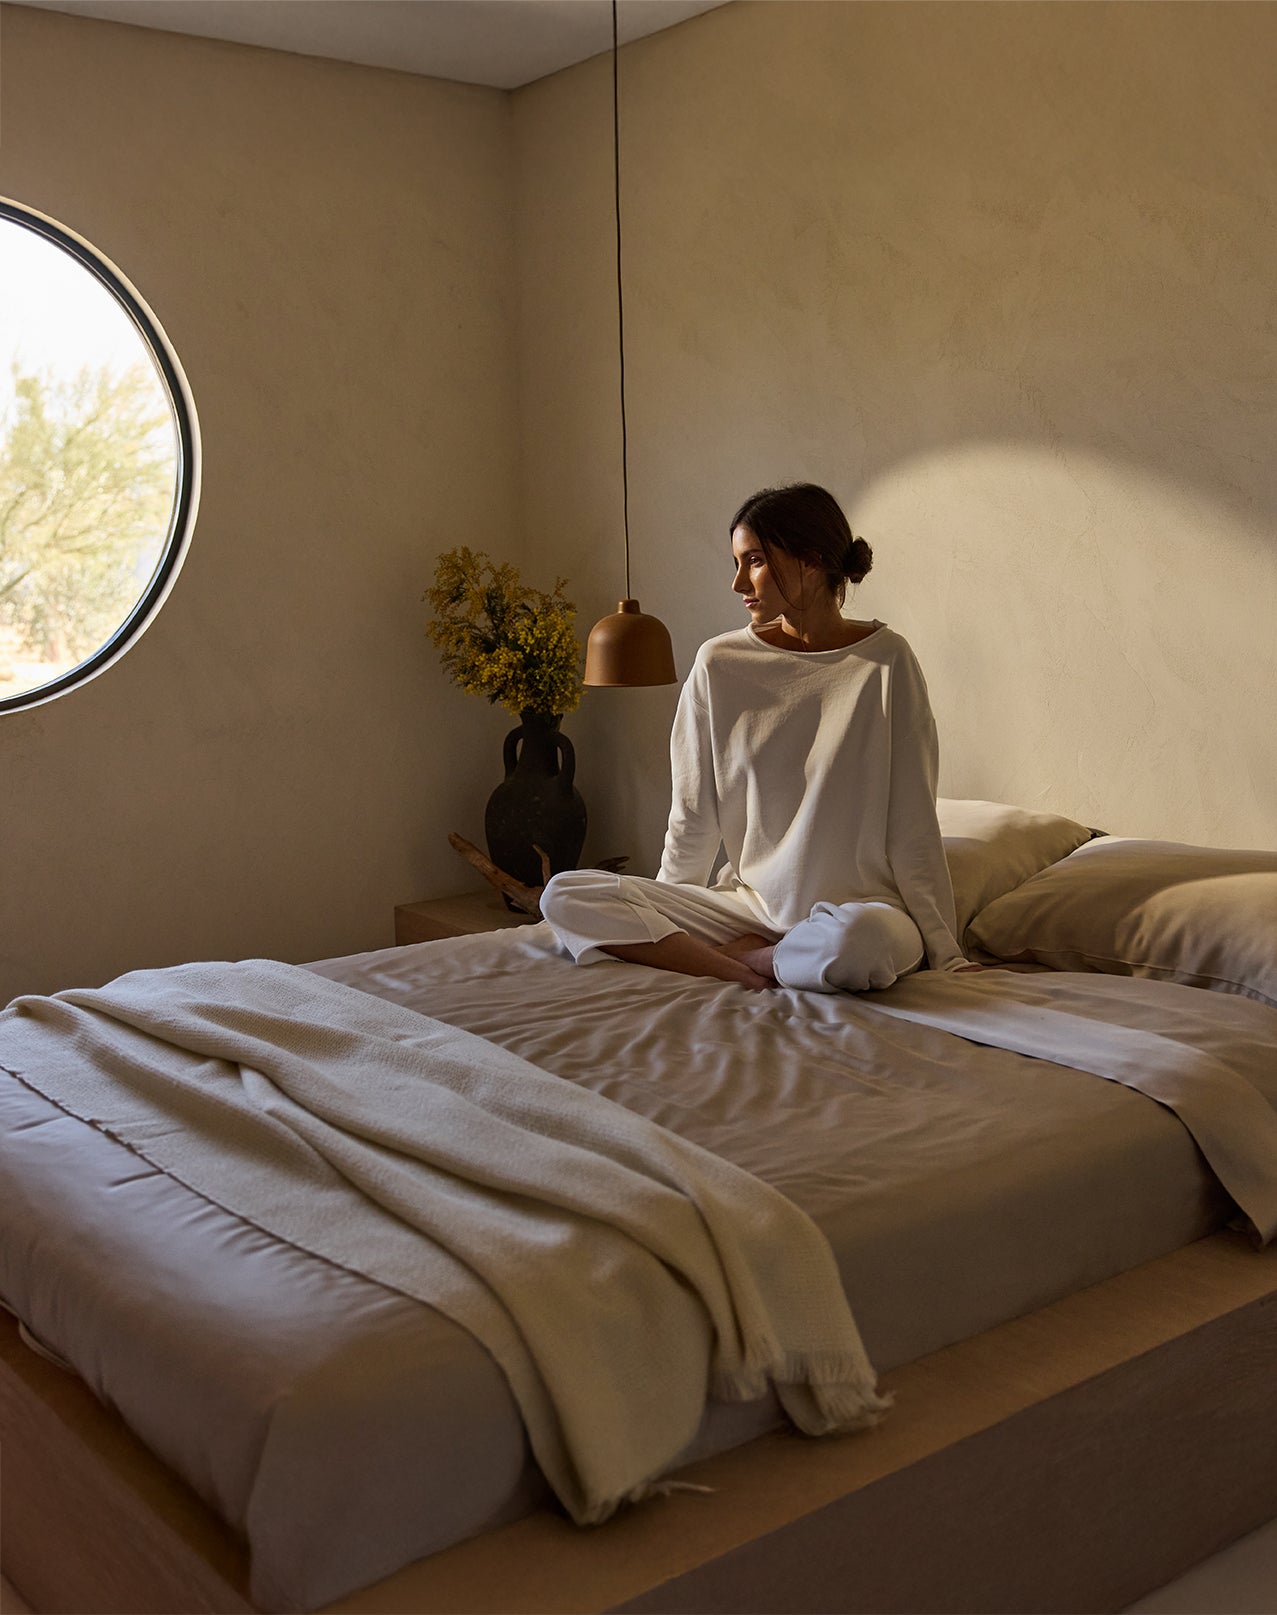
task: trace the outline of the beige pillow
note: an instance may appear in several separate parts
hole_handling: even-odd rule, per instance
[[[937,803],[937,813],[954,890],[959,939],[974,916],[994,900],[1073,851],[1091,836],[1090,829],[1062,816],[984,801],[940,798]]]
[[[1277,1007],[1277,852],[1212,849],[1152,841],[1101,837],[989,905],[972,923],[970,938],[999,959],[1036,961],[1056,969],[1151,977],[1245,996]]]

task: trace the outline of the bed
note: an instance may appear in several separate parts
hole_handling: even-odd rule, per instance
[[[896,1405],[876,1429],[812,1442],[791,1433],[773,1396],[715,1401],[667,1466],[679,1487],[585,1531],[567,1523],[530,1451],[519,1408],[490,1352],[440,1310],[252,1222],[120,1142],[36,1072],[0,1078],[0,1297],[16,1316],[3,1339],[3,1566],[36,1609],[1116,1609],[1277,1511],[1271,1325],[1277,1278],[1270,1252],[1277,1160],[1268,1140],[1277,1089],[1277,856],[1102,837],[1057,815],[947,801],[941,822],[969,950],[1014,968],[851,999],[745,990],[618,965],[575,971],[542,926],[321,962],[308,974],[387,1006],[432,1017],[651,1122],[781,1191],[825,1236],[868,1354]],[[57,1500],[73,1499],[84,1554],[69,1552]],[[1210,1078],[1179,1094],[1186,1049]],[[1104,1025],[1097,1058],[1086,1027]],[[1241,1104],[1232,1136],[1220,1118]]]

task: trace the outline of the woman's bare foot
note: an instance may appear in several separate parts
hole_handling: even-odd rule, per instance
[[[764,985],[771,986],[776,984],[772,966],[775,945],[760,935],[751,933],[740,936],[717,946],[717,951],[729,958],[736,960],[761,978]]]
[[[681,932],[676,932],[656,942],[605,946],[602,951],[625,961],[683,974],[704,976],[736,982],[752,990],[763,990],[776,985],[770,975],[764,976],[752,966],[707,943]]]

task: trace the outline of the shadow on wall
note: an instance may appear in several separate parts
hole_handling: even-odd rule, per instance
[[[920,652],[940,722],[945,792],[1045,805],[1118,832],[1233,845],[1277,845],[1277,757],[1270,718],[1277,613],[1277,362],[1271,290],[1277,270],[1271,78],[1277,7],[1217,6],[870,4],[729,7],[627,52],[625,95],[630,164],[626,193],[629,432],[636,591],[671,627],[682,673],[701,639],[741,624],[727,584],[727,517],[754,488],[808,478],[832,488],[876,550],[876,566],[849,609],[899,626]],[[576,483],[578,510],[562,511],[563,469],[611,463],[613,430],[565,357],[563,332],[579,330],[586,286],[563,268],[589,262],[583,195],[602,194],[585,142],[585,74],[533,89],[518,105],[528,189],[522,247],[537,318],[524,343],[539,407],[525,439],[532,527],[553,534],[584,611],[610,609],[612,584],[592,598],[606,492]],[[597,762],[621,753],[636,742],[599,726]],[[654,736],[645,767],[665,767]]]
[[[1277,739],[1270,719],[1277,672],[1277,549],[1249,498],[1217,499],[1198,484],[1075,446],[1068,454],[1036,444],[984,441],[908,456],[865,480],[845,505],[854,527],[876,546],[875,568],[848,605],[849,615],[887,619],[915,645],[926,671],[942,739],[942,793],[1051,809],[1123,834],[1227,846],[1277,847]],[[574,721],[582,732],[593,811],[591,856],[628,852],[635,872],[653,872],[668,804],[667,744],[676,691],[592,691]],[[698,544],[697,578],[660,607],[675,625],[682,677],[700,640],[740,625],[727,584],[725,522]],[[810,464],[789,475],[820,476]]]
[[[1277,845],[1277,744],[1268,718],[1277,676],[1277,549],[1246,500],[1216,500],[1195,484],[1078,448],[1067,454],[1024,443],[979,443],[912,457],[871,479],[850,508],[856,529],[882,537],[871,582],[924,661],[944,742],[946,793],[1051,807],[1123,833],[1246,846]]]
[[[619,856],[629,858],[625,873],[651,876],[656,872],[670,803],[669,736],[678,697],[678,686],[641,689],[590,689],[569,721],[578,738],[578,781],[591,815],[584,861]],[[677,668],[682,679],[690,668],[690,658],[683,658]]]

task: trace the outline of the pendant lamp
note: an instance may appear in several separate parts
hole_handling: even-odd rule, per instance
[[[638,601],[631,597],[628,513],[628,479],[625,392],[624,329],[621,246],[618,67],[618,23],[617,0],[612,0],[612,42],[614,169],[619,362],[620,378],[623,508],[626,599],[619,600],[617,612],[599,620],[588,635],[584,681],[587,686],[633,687],[667,685],[677,681],[670,634],[661,621],[641,612]]]

